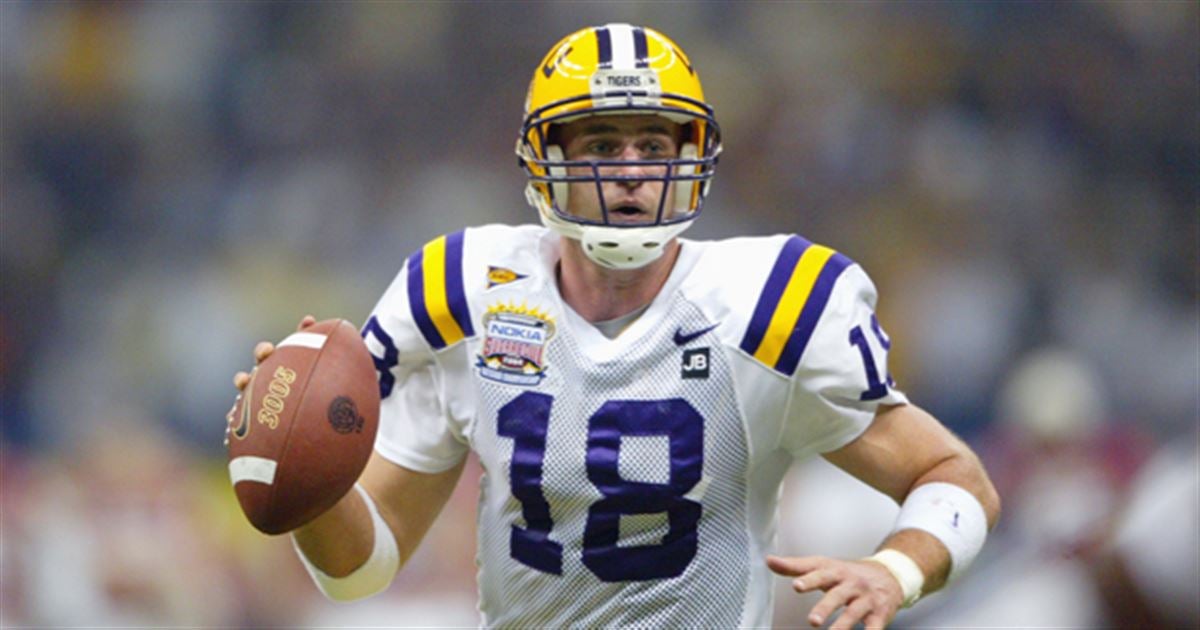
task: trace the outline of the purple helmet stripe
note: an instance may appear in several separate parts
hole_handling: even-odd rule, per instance
[[[635,51],[636,68],[647,68],[649,64],[648,57],[648,44],[646,35],[643,27],[633,27],[633,35]]]
[[[595,34],[597,39],[598,57],[598,67],[607,69],[612,67],[613,54],[612,51],[612,41],[610,31],[605,27],[599,27],[595,29]]]

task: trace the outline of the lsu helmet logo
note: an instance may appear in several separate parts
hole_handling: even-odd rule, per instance
[[[556,68],[562,61],[568,55],[573,51],[573,47],[569,44],[564,46],[554,60],[545,64],[542,68],[542,72],[545,78],[549,79],[554,73]]]
[[[547,314],[538,310],[510,304],[497,304],[489,308],[483,318],[485,337],[475,364],[483,378],[511,385],[536,386],[545,378],[545,348],[555,331],[554,321]]]

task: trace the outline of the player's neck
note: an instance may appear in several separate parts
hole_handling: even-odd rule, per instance
[[[558,286],[564,301],[577,313],[590,322],[610,320],[623,316],[647,305],[655,298],[667,280],[678,257],[680,246],[677,240],[668,244],[662,257],[642,268],[631,270],[619,270],[602,267],[586,257],[578,241],[564,238],[561,257],[558,270]]]

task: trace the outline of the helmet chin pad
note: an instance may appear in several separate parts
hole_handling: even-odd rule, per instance
[[[588,226],[583,229],[579,240],[587,257],[601,266],[615,269],[637,269],[655,261],[663,255],[666,245],[681,232],[691,225],[691,220],[667,225],[640,227],[622,227]]]

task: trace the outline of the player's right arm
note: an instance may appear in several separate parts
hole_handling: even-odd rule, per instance
[[[331,508],[310,522],[292,532],[296,547],[318,587],[332,600],[351,600],[369,596],[386,588],[396,573],[412,555],[448,500],[461,474],[465,458],[439,472],[421,472],[396,463],[374,451],[359,479],[357,491],[348,492]],[[266,360],[275,350],[274,344],[264,341],[256,345],[254,352],[256,364]],[[234,376],[235,387],[242,392],[251,380],[251,374],[240,372]],[[315,318],[306,315],[296,328],[301,331],[315,324]],[[381,523],[386,531],[376,531]]]
[[[379,429],[371,456],[356,486],[327,511],[293,533],[298,553],[321,591],[333,600],[359,599],[383,590],[414,551],[446,503],[461,474],[468,447],[463,432],[471,411],[461,403],[454,413],[447,399],[447,379],[453,375],[444,365],[461,359],[462,342],[472,334],[463,270],[465,232],[460,232],[435,239],[410,256],[373,310],[361,331],[378,373],[381,401]],[[255,359],[261,363],[275,348],[264,341],[255,348]],[[241,390],[250,382],[249,374],[239,373],[233,381]],[[302,330],[316,323],[312,316],[305,316],[297,329]]]

